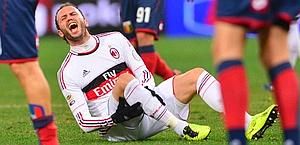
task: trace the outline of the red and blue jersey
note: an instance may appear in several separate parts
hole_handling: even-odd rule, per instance
[[[162,30],[163,12],[164,1],[162,0],[121,0],[121,19],[123,27],[123,32],[126,37],[130,40],[134,39],[135,37],[135,33],[138,32],[144,32],[149,33],[154,35],[157,40],[158,38],[158,32]]]

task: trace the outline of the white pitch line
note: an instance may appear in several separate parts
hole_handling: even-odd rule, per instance
[[[10,104],[6,105],[2,104],[4,105],[0,105],[0,109],[8,109],[12,108],[16,109],[21,108],[28,108],[28,105],[22,104],[23,105],[15,104]],[[66,105],[60,104],[53,104],[52,107],[55,108],[61,108],[65,106]]]

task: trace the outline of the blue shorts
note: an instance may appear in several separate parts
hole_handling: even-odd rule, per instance
[[[149,33],[154,35],[156,39],[158,39],[158,35],[160,30],[162,30],[163,10],[163,5],[164,1],[162,0],[121,0],[121,19],[123,27],[123,32],[126,37],[130,40],[135,39],[135,33],[138,32],[144,32]]]
[[[218,3],[217,10],[217,21],[224,21],[229,23],[241,25],[255,31],[264,27],[268,26],[277,22],[290,23],[293,18],[300,12],[300,0],[229,0],[231,1],[225,0],[218,0],[217,5]]]
[[[37,36],[35,26],[35,11],[37,4],[37,0],[0,0],[0,13],[1,11],[0,20],[0,38],[1,36],[0,43],[0,63],[13,63],[31,61],[36,60],[38,55],[37,48],[36,39],[37,41]]]

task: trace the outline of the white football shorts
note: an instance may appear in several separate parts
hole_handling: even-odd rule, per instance
[[[119,124],[111,128],[106,135],[102,136],[103,137],[110,141],[122,141],[137,140],[141,140],[152,136],[168,128],[158,121],[145,114],[144,114],[140,116]],[[178,118],[183,119],[181,120],[186,120],[188,119],[189,111],[189,104],[184,104],[178,101],[175,97],[173,91],[173,80],[174,76],[165,81],[160,84],[156,87],[154,89],[157,94],[162,97],[164,102],[165,102],[168,109],[171,112]],[[113,114],[117,108],[118,104],[118,102],[112,97],[110,97],[108,105],[109,105],[109,114]]]

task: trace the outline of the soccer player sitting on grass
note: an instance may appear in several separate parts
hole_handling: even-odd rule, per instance
[[[153,77],[132,45],[121,33],[117,32],[106,33],[95,35],[91,35],[87,29],[87,21],[77,7],[70,3],[66,3],[61,5],[56,13],[55,20],[59,36],[65,39],[70,46],[70,51],[67,55],[58,72],[58,79],[61,90],[79,126],[84,132],[99,131],[102,137],[110,141],[117,141],[140,140],[150,137],[168,128],[172,129],[180,136],[188,140],[202,140],[207,138],[211,131],[210,127],[206,126],[188,123],[187,120],[189,112],[189,103],[195,94],[201,97],[210,107],[219,112],[223,112],[223,108],[218,81],[202,68],[196,68],[180,75],[177,75],[166,80],[157,86],[155,85]],[[246,135],[249,139],[261,137],[264,132],[274,121],[277,117],[277,106],[273,105],[263,112],[254,116],[244,113],[247,119],[246,126],[248,131]]]

